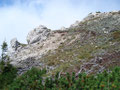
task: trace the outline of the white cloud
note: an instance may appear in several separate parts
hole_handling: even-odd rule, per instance
[[[9,42],[13,37],[17,37],[19,41],[25,43],[26,41],[26,37],[28,32],[39,25],[42,24],[46,26],[51,29],[58,29],[63,26],[69,27],[68,26],[73,23],[77,20],[82,20],[88,13],[93,12],[100,10],[102,11],[116,9],[118,7],[115,2],[108,2],[108,0],[88,0],[23,0],[20,2],[21,0],[13,0],[15,3],[11,6],[5,6],[0,8],[0,45],[5,38]],[[111,6],[113,6],[109,8],[107,5]],[[109,0],[110,1],[112,0]],[[108,9],[105,9],[106,8]]]
[[[0,45],[5,38],[9,42],[12,38],[17,37],[20,42],[25,42],[26,40],[25,41],[28,32],[37,26],[41,24],[42,24],[48,27],[49,28],[53,29],[57,29],[63,26],[68,26],[76,20],[80,18],[79,13],[75,11],[73,7],[71,7],[70,3],[66,0],[66,2],[62,0],[61,1],[53,0],[47,2],[47,0],[46,1],[40,0],[34,1],[36,0],[31,0],[31,2],[29,1],[22,3],[18,2],[18,1],[12,6],[7,7],[7,6],[0,8]],[[81,15],[84,16],[84,15],[85,14]],[[39,6],[40,5],[42,6]]]
[[[19,9],[20,8],[16,8],[10,7],[12,8],[7,9],[9,8],[5,8],[2,10],[0,10],[0,44],[4,39],[5,38],[7,39],[5,40],[11,41],[9,40],[15,37],[19,38],[17,39],[20,40],[21,42],[25,42],[25,38],[27,34],[29,31],[30,30],[40,24],[40,19],[37,15],[37,14],[32,13],[34,14],[32,14],[23,10]]]

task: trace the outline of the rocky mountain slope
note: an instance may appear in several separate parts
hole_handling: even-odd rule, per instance
[[[99,73],[106,69],[108,70],[109,69],[115,66],[120,66],[120,11],[116,11],[118,12],[108,12],[104,13],[96,12],[95,14],[91,13],[85,18],[81,21],[77,21],[76,23],[72,25],[68,28],[61,28],[63,29],[53,31],[42,25],[37,28],[33,30],[28,34],[27,39],[28,44],[24,44],[20,43],[14,38],[11,42],[11,50],[10,48],[9,53],[11,60],[11,64],[12,64],[18,67],[20,75],[21,74],[32,67],[36,67],[41,69],[46,67],[47,71],[47,75],[51,75],[58,71],[62,74],[64,74],[64,72],[76,72],[76,77],[79,73],[83,72],[87,72],[85,73],[90,74]]]

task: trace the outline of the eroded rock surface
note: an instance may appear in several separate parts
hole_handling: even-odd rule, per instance
[[[120,59],[120,13],[119,11],[117,12],[112,12],[102,13],[98,12],[93,14],[93,13],[90,14],[80,22],[81,21],[77,21],[74,25],[73,23],[68,29],[64,28],[64,27],[59,30],[51,31],[46,27],[44,26],[38,26],[40,27],[34,29],[28,34],[27,39],[28,44],[27,45],[21,44],[15,39],[11,40],[11,45],[15,52],[11,52],[11,56],[10,57],[12,61],[11,63],[19,68],[19,74],[20,74],[28,70],[33,67],[46,68],[48,72],[48,73],[52,74],[56,72],[56,71],[63,72],[76,72],[76,75],[82,72],[86,72],[87,74],[92,73],[98,73],[104,71],[104,69],[108,69],[110,67],[119,66],[120,64],[119,57]]]
[[[12,50],[15,51],[20,47],[20,43],[18,42],[17,38],[13,38],[10,43],[11,47]]]
[[[48,37],[50,33],[50,29],[49,29],[46,27],[42,25],[41,25],[37,28],[36,28],[28,33],[27,38],[27,40],[28,44],[32,44],[37,42],[40,41],[42,42],[43,41]]]
[[[119,24],[120,26],[120,14],[118,10],[118,12],[116,11],[112,12],[108,12],[100,13],[101,12],[97,13],[99,12],[93,13],[91,13],[80,22],[77,21],[77,22],[70,27],[71,28],[75,29],[73,28],[79,28],[80,29],[93,31],[100,32],[104,33],[105,31],[105,33],[112,32],[116,30],[119,30],[120,28]]]
[[[12,57],[10,57],[12,61],[11,64],[16,65],[14,66],[18,67],[20,72],[18,73],[23,73],[25,71],[29,70],[30,68],[39,66],[40,67],[45,67],[50,68],[46,66],[45,66],[43,62],[41,62],[40,58],[45,55],[45,54],[58,48],[61,44],[62,43],[64,43],[66,39],[63,37],[68,33],[64,32],[60,32],[56,31],[57,32],[51,31],[50,33],[49,29],[47,32],[46,29],[46,28],[44,28],[45,30],[44,29],[42,32],[40,28],[41,33],[40,31],[39,33],[39,30],[38,31],[37,33],[36,33],[36,30],[34,35],[37,34],[38,33],[39,34],[40,34],[40,38],[39,38],[33,43],[34,40],[29,43],[29,44],[22,46],[22,48],[18,49],[17,48],[15,52],[11,52],[10,55]],[[12,41],[16,41],[17,42],[16,40],[12,40]],[[49,36],[46,35],[50,34],[49,35]],[[14,46],[13,43],[12,46]]]

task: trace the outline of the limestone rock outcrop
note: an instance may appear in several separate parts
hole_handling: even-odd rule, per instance
[[[37,28],[36,28],[28,33],[27,38],[28,45],[29,44],[37,43],[36,42],[45,40],[49,35],[50,33],[50,29],[49,29],[46,27],[42,25],[41,25]]]
[[[84,18],[84,20],[80,23],[82,23],[81,27],[83,27],[85,29],[93,31],[101,32],[105,33],[103,32],[112,32],[120,29],[120,25],[119,27],[120,23],[120,13],[118,12],[111,12],[97,13],[96,11],[96,13],[88,15],[88,17]]]
[[[79,25],[80,21],[76,21],[75,23],[70,26],[70,28],[73,28]]]
[[[120,25],[119,27],[120,23],[120,15],[119,11],[114,11],[110,12],[106,12],[100,13],[102,12],[91,13],[81,21],[82,22],[77,21],[69,27],[73,29],[78,28],[82,30],[88,30],[98,32],[106,33],[107,31],[107,33],[115,31],[120,29]]]
[[[76,72],[80,73],[84,71],[84,72],[88,73],[88,74],[93,72],[98,73],[96,72],[101,72],[111,66],[120,66],[120,16],[120,12],[110,12],[102,13],[98,12],[96,13],[92,13],[90,14],[80,22],[81,21],[77,21],[68,28],[64,27],[58,30],[52,31],[50,30],[46,27],[41,25],[33,30],[28,34],[27,39],[28,44],[25,45],[18,42],[16,38],[11,41],[11,46],[14,51],[14,52],[9,55],[11,55],[10,59],[13,61],[11,63],[19,68],[19,72],[20,74],[28,70],[33,67],[46,68],[49,74],[50,73],[51,73],[58,70],[61,72],[61,71],[72,72]]]
[[[11,50],[9,50],[9,54],[11,62],[10,63],[18,68],[19,68],[18,73],[21,74],[26,71],[33,67],[52,68],[45,65],[45,63],[41,61],[41,57],[42,57],[48,53],[49,52],[53,51],[59,47],[63,42],[65,42],[66,38],[65,40],[65,34],[67,34],[67,33],[63,31],[64,32],[55,31],[51,31],[45,27],[41,26],[36,30],[29,33],[29,39],[28,37],[29,43],[30,44],[21,44],[21,43],[19,44],[17,40],[12,40],[12,47],[15,48],[15,51]],[[18,49],[17,47],[20,45],[20,46]],[[33,36],[33,40],[32,38]]]
[[[63,27],[60,28],[61,31],[67,30],[67,28],[63,26]]]
[[[17,38],[13,38],[10,43],[11,47],[12,50],[15,51],[19,48],[21,44],[18,42]]]

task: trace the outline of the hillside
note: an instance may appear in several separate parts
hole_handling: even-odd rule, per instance
[[[120,15],[120,11],[116,12],[109,12],[103,13],[97,12],[94,14],[90,14],[85,18],[81,21],[77,21],[74,25],[73,23],[69,28],[61,28],[63,29],[53,31],[42,25],[41,25],[30,32],[27,36],[27,40],[28,44],[23,44],[19,42],[15,39],[11,40],[11,48],[9,51],[9,55],[11,59],[11,63],[19,69],[19,74],[21,74],[30,69],[33,67],[36,67],[41,69],[46,68],[47,70],[47,75],[51,75],[55,74],[58,70],[63,76],[65,72],[70,72],[68,73],[75,72],[77,77],[78,73],[85,72],[88,74],[93,74],[103,72],[105,69],[108,70],[116,66],[120,66]]]

